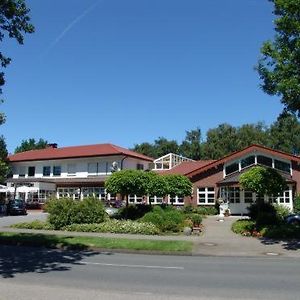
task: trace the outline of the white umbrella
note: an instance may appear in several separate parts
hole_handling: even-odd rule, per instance
[[[21,187],[17,187],[17,192],[22,193],[34,192],[38,192],[38,188],[25,186],[19,186]]]

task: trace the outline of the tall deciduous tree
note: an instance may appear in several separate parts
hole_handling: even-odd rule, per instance
[[[201,132],[200,128],[196,128],[196,129],[190,131],[186,131],[186,135],[185,140],[181,143],[180,148],[180,154],[184,156],[195,160],[199,160],[201,157]]]
[[[48,142],[45,140],[41,138],[40,139],[36,141],[34,138],[31,138],[27,140],[22,140],[21,145],[19,146],[15,149],[15,153],[18,153],[26,151],[33,150],[43,149],[47,147],[48,146]]]
[[[296,113],[300,116],[300,0],[268,0],[274,3],[274,10],[273,12],[276,17],[274,23],[276,34],[273,41],[268,41],[264,43],[261,49],[262,56],[258,63],[257,69],[262,82],[261,86],[263,91],[271,95],[275,95],[279,96],[286,110]]]
[[[0,183],[2,183],[4,182],[9,170],[7,159],[8,152],[7,151],[5,140],[3,136],[1,136],[0,139]]]
[[[29,23],[30,21],[29,13],[30,11],[27,7],[24,0],[0,0],[0,41],[1,43],[7,34],[9,38],[14,38],[19,44],[23,44],[24,39],[23,34],[26,33],[30,33],[34,32],[34,28],[32,24]],[[10,64],[11,60],[8,56],[7,58],[0,50],[0,59],[1,69],[6,68]],[[1,88],[5,83],[4,72],[2,70],[0,73],[0,95],[2,92]],[[5,117],[3,113],[0,113],[0,124],[5,121]]]
[[[296,116],[292,114],[286,113],[282,113],[277,119],[270,127],[270,142],[272,148],[290,153],[300,155],[300,124]]]

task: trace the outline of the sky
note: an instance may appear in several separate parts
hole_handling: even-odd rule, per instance
[[[2,97],[5,101],[0,108],[7,115],[7,122],[0,127],[0,134],[4,135],[9,153],[13,152],[23,139],[42,138],[51,143],[57,143],[59,147],[103,143],[111,143],[128,148],[143,142],[152,142],[159,137],[181,141],[185,138],[186,131],[200,127],[204,140],[207,130],[225,122],[235,126],[262,121],[269,125],[276,120],[283,107],[279,100],[263,93],[259,86],[260,80],[254,68],[258,60],[262,43],[274,37],[272,4],[266,0],[75,0],[26,0],[35,29],[35,34],[26,35],[24,45],[18,45],[16,41],[7,38],[1,44],[1,51],[12,59],[10,66],[5,69],[6,79]]]

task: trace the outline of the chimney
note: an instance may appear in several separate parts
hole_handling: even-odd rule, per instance
[[[58,145],[56,144],[58,143],[49,143],[48,145],[47,143],[47,148],[51,148],[56,149]]]

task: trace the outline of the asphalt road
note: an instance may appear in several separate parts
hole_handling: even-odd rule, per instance
[[[0,228],[3,227],[7,227],[13,224],[17,223],[26,222],[30,222],[35,220],[39,220],[43,221],[46,220],[47,216],[47,214],[46,213],[36,212],[28,212],[28,214],[24,216],[25,215],[17,216],[4,216],[0,215]]]
[[[217,257],[167,256],[100,253],[89,251],[76,252],[53,250],[48,249],[1,246],[0,251],[0,299],[20,299],[24,300],[31,299],[73,299],[142,299],[258,299],[300,299],[300,260],[296,258],[270,257],[261,258],[233,257]]]

